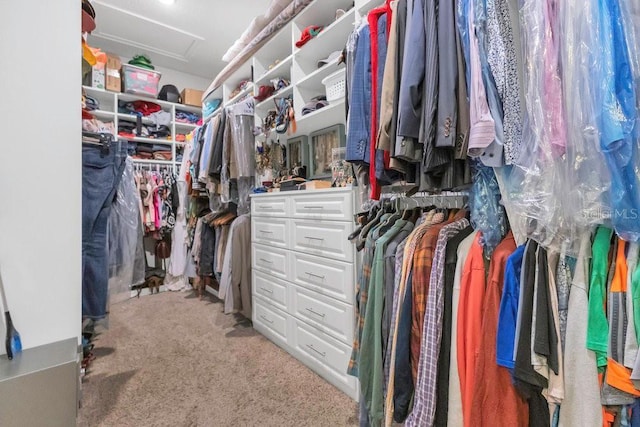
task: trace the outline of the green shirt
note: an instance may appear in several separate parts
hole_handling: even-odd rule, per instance
[[[383,373],[382,318],[385,303],[391,303],[384,301],[385,291],[385,260],[384,256],[388,243],[405,227],[413,228],[413,224],[408,221],[399,218],[390,229],[375,242],[375,249],[371,272],[369,287],[369,298],[367,304],[364,324],[360,346],[360,351],[358,364],[361,393],[361,397],[365,402],[369,414],[370,422],[373,427],[381,425],[384,415]]]
[[[611,244],[612,229],[604,227],[598,227],[592,246],[592,267],[590,279],[588,310],[587,349],[594,351],[596,353],[597,365],[599,368],[607,366],[608,335],[609,331],[606,310],[608,255]]]
[[[635,330],[636,338],[640,344],[640,263],[639,261],[632,275],[631,289],[633,301],[633,316],[635,325]]]

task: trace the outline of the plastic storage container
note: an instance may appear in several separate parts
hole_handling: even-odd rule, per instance
[[[122,72],[124,80],[124,92],[126,93],[152,97],[157,98],[159,90],[159,82],[161,77],[161,73],[156,71],[127,64],[122,64]]]
[[[346,81],[346,72],[344,68],[328,76],[322,80],[322,84],[325,86],[326,98],[329,103],[333,102],[345,97]]]

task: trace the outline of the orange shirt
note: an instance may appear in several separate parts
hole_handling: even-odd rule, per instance
[[[489,270],[487,286],[482,307],[483,312],[481,324],[480,340],[473,381],[473,387],[470,415],[464,418],[465,425],[484,426],[523,426],[529,423],[529,408],[527,403],[517,392],[512,382],[510,373],[507,368],[497,365],[496,360],[496,343],[499,312],[503,289],[505,270],[507,259],[515,250],[516,246],[512,233],[510,232],[496,248],[492,256]]]
[[[481,233],[478,233],[471,247],[462,273],[457,328],[457,359],[460,383],[463,417],[465,427],[473,425],[470,417],[474,386],[476,359],[480,349],[481,335],[482,309],[485,293],[485,270],[483,256],[483,249],[480,243]]]

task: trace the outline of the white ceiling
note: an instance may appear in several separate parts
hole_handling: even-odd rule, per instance
[[[221,59],[224,53],[243,32],[254,17],[265,12],[271,0],[175,0],[175,4],[167,5],[158,0],[91,0],[96,12],[96,28],[88,40],[89,44],[105,51],[129,58],[141,53],[147,55],[154,65],[169,68],[212,80],[226,64]]]

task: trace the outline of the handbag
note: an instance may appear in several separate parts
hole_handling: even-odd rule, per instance
[[[258,94],[254,97],[256,101],[260,102],[263,101],[269,97],[275,92],[275,88],[271,85],[261,85],[258,90]]]
[[[294,134],[296,132],[295,117],[293,106],[293,99],[289,96],[285,98],[274,99],[276,106],[277,111],[277,115],[275,123],[275,129],[277,133],[282,134],[286,133],[288,130],[291,123],[291,129]]]
[[[170,239],[164,239],[157,242],[155,248],[155,256],[159,258],[160,259],[166,259],[170,257],[171,253],[171,244],[169,240]]]

